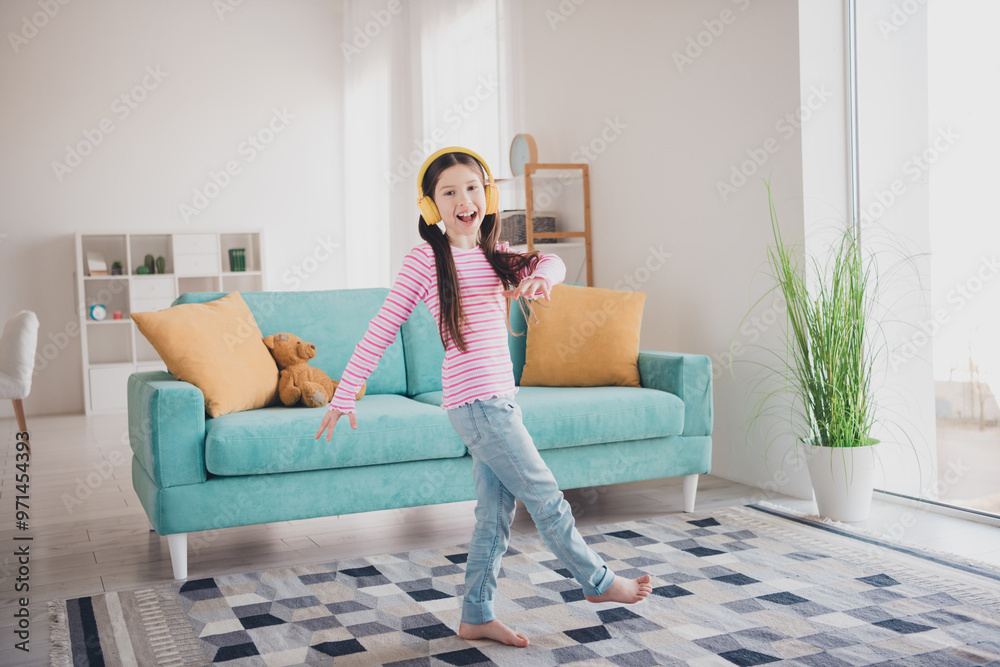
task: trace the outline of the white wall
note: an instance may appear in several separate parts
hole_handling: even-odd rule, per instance
[[[760,487],[774,482],[785,443],[776,443],[766,464],[759,437],[747,445],[745,431],[752,367],[737,363],[734,378],[722,367],[742,319],[764,282],[747,283],[764,262],[771,235],[766,194],[760,178],[770,176],[783,228],[790,239],[802,239],[802,145],[796,115],[801,106],[797,2],[790,0],[763,2],[716,0],[709,2],[663,2],[659,0],[632,0],[628,2],[521,2],[518,38],[523,106],[520,131],[531,133],[538,142],[540,162],[578,161],[580,147],[591,143],[602,152],[590,161],[595,286],[628,290],[627,279],[647,294],[640,347],[711,355],[716,366],[713,473]],[[736,342],[774,347],[774,328],[759,324],[746,326]],[[748,164],[752,176],[721,195],[719,186],[755,154],[763,165]],[[786,493],[809,496],[808,478],[792,473],[778,485]],[[649,271],[660,248],[671,256],[660,270]],[[677,61],[689,49],[691,62]],[[755,353],[745,352],[741,360],[755,359]]]
[[[25,407],[28,414],[83,412],[80,340],[62,333],[78,319],[74,306],[74,232],[264,228],[269,289],[323,289],[343,286],[342,256],[325,252],[323,243],[342,241],[341,3],[327,0],[233,2],[108,0],[62,4],[52,18],[43,15],[37,0],[6,0],[0,4],[0,33],[27,36],[0,44],[0,147],[0,263],[4,287],[0,295],[0,313],[5,317],[20,309],[36,310],[41,323],[39,346],[52,342],[62,349],[36,377]],[[238,160],[242,170],[203,211],[186,221],[179,210],[230,160]],[[292,116],[273,141],[253,158],[238,151],[242,141],[266,127],[277,108]],[[57,176],[51,163],[66,161],[66,151],[102,126],[112,128],[73,171]],[[144,83],[151,89],[127,116],[116,99]],[[0,405],[0,416],[11,416],[10,402]],[[317,267],[302,279],[292,271]],[[157,81],[146,68],[161,71]],[[220,13],[228,3],[237,7]]]

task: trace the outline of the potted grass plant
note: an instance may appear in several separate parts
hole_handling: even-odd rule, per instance
[[[781,236],[769,182],[766,183],[774,245],[768,248],[768,263],[774,283],[771,291],[778,291],[786,307],[785,325],[781,330],[784,347],[771,363],[761,365],[773,381],[760,398],[750,427],[765,414],[781,414],[798,441],[802,443],[820,516],[846,522],[865,520],[869,515],[875,480],[878,442],[872,437],[876,408],[872,379],[878,348],[873,310],[877,285],[873,257],[863,255],[858,232],[849,224],[833,242],[824,260],[803,256]],[[787,399],[777,412],[766,408],[780,393]]]

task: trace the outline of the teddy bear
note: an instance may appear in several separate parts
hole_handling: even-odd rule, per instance
[[[291,333],[279,333],[266,336],[264,342],[274,358],[280,370],[278,392],[281,402],[286,406],[293,406],[300,402],[308,407],[320,407],[329,403],[339,383],[329,378],[322,370],[308,365],[308,361],[316,356],[316,345],[303,341]],[[366,384],[363,384],[355,399],[360,400],[366,392]]]

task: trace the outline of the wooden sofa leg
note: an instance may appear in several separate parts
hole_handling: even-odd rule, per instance
[[[30,457],[31,452],[30,433],[28,433],[22,399],[12,399],[12,402],[19,431],[28,434],[25,441],[27,453]]]
[[[694,512],[697,487],[699,475],[694,473],[693,475],[688,475],[683,478],[683,503],[684,511],[688,513]]]
[[[167,537],[174,578],[180,580],[187,578],[187,533],[170,534]]]

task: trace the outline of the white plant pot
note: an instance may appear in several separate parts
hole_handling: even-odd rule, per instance
[[[865,521],[869,516],[876,474],[876,445],[843,448],[809,445],[807,451],[809,472],[816,499],[819,516],[845,522]]]

